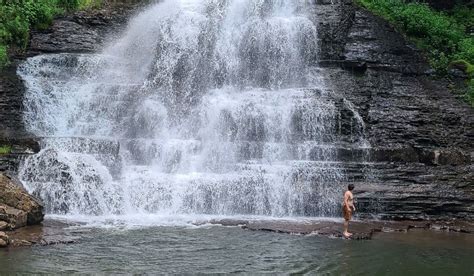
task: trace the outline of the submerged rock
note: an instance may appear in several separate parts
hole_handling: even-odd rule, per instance
[[[58,221],[46,220],[40,225],[27,226],[22,228],[7,232],[9,242],[8,246],[11,247],[38,246],[43,246],[61,244],[67,244],[76,243],[80,237],[74,234],[74,231],[71,232],[67,227],[72,225]]]
[[[44,219],[43,206],[39,200],[28,194],[28,193],[25,189],[14,183],[12,179],[3,174],[0,174],[0,220],[8,223],[8,228],[15,229],[27,225],[39,224]]]
[[[19,240],[15,239],[10,242],[10,246],[15,247],[17,247],[30,246],[34,244],[26,240]]]
[[[344,238],[342,233],[343,227],[343,220],[307,220],[303,221],[289,220],[249,220],[217,219],[207,222],[211,224],[227,226],[237,226],[248,230],[274,232],[287,234],[327,236],[333,238]],[[474,223],[456,220],[444,221],[391,221],[369,220],[363,220],[361,221],[351,221],[349,225],[349,229],[353,234],[350,239],[353,240],[370,240],[376,233],[385,232],[407,232],[413,229],[429,230],[464,233],[470,234],[474,233]]]

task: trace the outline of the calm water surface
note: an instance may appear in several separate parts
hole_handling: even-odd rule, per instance
[[[0,252],[0,274],[11,273],[69,273],[73,272],[92,273],[254,273],[277,273],[282,274],[297,273],[320,274],[320,273],[362,275],[424,275],[429,273],[433,275],[474,275],[474,242],[473,235],[438,232],[421,232],[380,234],[372,241],[353,241],[316,236],[303,236],[244,230],[236,227],[224,227],[214,226],[197,228],[173,227],[154,227],[142,229],[118,229],[88,228],[76,230],[81,236],[78,244],[15,249]]]

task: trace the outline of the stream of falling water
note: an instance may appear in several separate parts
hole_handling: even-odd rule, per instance
[[[144,214],[197,215],[331,216],[339,214],[340,198],[344,188],[344,172],[342,162],[338,161],[337,148],[343,145],[363,145],[363,124],[356,113],[349,134],[341,131],[341,106],[350,107],[325,85],[317,64],[318,50],[316,20],[306,13],[311,3],[301,0],[168,0],[150,6],[130,21],[128,28],[120,37],[98,54],[49,54],[30,58],[19,67],[18,73],[26,83],[24,120],[30,132],[41,138],[42,152],[25,160],[18,175],[28,190],[43,199],[48,214],[95,216]]]

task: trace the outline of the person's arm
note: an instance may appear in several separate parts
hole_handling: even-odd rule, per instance
[[[355,203],[352,193],[351,196],[351,204],[354,212],[355,210],[356,212],[355,204],[353,203]]]

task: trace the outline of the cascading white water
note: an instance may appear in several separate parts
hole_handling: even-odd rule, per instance
[[[306,13],[310,4],[302,0],[169,0],[151,6],[132,20],[123,36],[98,54],[52,54],[30,58],[18,68],[18,73],[26,82],[24,121],[31,132],[42,138],[42,152],[25,160],[20,171],[20,178],[28,189],[43,199],[49,213],[95,215],[143,213],[296,216],[330,216],[338,213],[344,175],[334,149],[348,138],[340,134],[338,101],[326,87],[317,67],[317,26]],[[355,144],[361,135],[354,132],[348,140]]]

